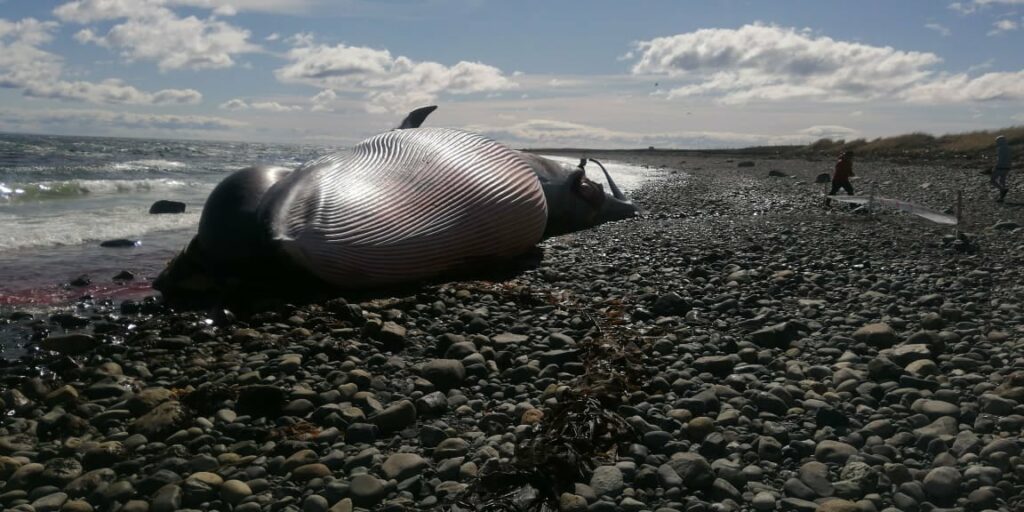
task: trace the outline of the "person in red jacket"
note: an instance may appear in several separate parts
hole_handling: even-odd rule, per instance
[[[836,164],[832,177],[832,188],[828,195],[835,195],[841,187],[850,195],[854,195],[854,190],[852,185],[850,179],[854,174],[852,166],[853,153],[850,151],[844,151],[840,156]]]

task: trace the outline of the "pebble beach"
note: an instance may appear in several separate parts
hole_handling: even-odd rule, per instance
[[[1024,185],[1011,173],[1008,201],[999,205],[978,164],[948,161],[920,163],[856,162],[854,187],[952,214],[961,191],[964,217],[959,230],[890,210],[869,215],[844,206],[824,207],[825,184],[815,182],[832,161],[674,151],[590,152],[588,156],[648,167],[661,176],[631,193],[642,216],[544,241],[540,263],[507,277],[430,283],[401,293],[346,295],[306,304],[278,304],[261,311],[173,311],[158,300],[88,301],[44,313],[11,310],[0,323],[30,333],[34,350],[0,365],[0,508],[23,511],[172,511],[545,510],[570,512],[705,511],[907,512],[1024,510],[1024,275]]]

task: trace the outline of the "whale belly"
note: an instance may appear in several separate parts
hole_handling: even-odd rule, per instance
[[[363,287],[417,280],[456,269],[463,263],[477,259],[512,257],[523,253],[542,239],[547,219],[547,208],[542,187],[527,163],[510,148],[479,135],[452,129],[423,128],[392,131],[372,137],[349,150],[322,157],[293,172],[271,189],[260,208],[272,236],[291,259],[329,283],[344,287]]]

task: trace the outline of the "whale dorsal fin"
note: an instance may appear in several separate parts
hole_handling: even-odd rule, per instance
[[[429,106],[421,107],[410,112],[403,120],[398,129],[403,129],[418,128],[433,111],[437,109],[437,105],[433,105]]]

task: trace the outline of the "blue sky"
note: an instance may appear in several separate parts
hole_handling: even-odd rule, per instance
[[[435,102],[441,106],[427,124],[474,129],[516,146],[667,147],[715,147],[806,142],[821,137],[868,138],[912,131],[939,133],[1024,125],[1024,0],[900,1],[685,1],[295,0],[0,0],[0,131],[350,144],[396,124],[411,107]]]

